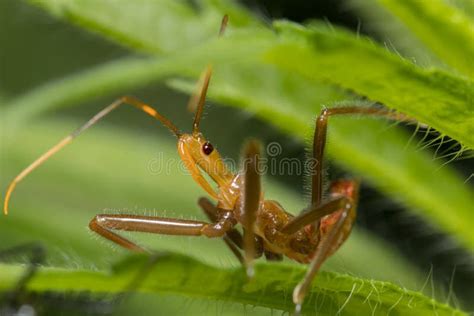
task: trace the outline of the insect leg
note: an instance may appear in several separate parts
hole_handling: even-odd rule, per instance
[[[305,276],[301,282],[296,286],[293,292],[293,301],[296,305],[295,314],[298,315],[301,311],[302,304],[305,296],[310,286],[312,281],[319,270],[322,264],[332,250],[333,246],[344,232],[343,229],[345,225],[344,225],[350,218],[349,214],[354,205],[350,200],[343,206],[343,210],[336,223],[332,227],[329,232],[323,235],[320,243],[312,260]]]
[[[243,243],[244,249],[244,260],[248,277],[252,277],[254,273],[253,268],[253,261],[255,257],[256,251],[254,228],[261,197],[261,182],[260,175],[258,171],[260,158],[260,144],[255,140],[250,140],[244,147],[244,157],[242,175],[243,173],[243,188],[241,192],[240,205],[240,213],[243,219],[244,235]]]
[[[242,236],[239,231],[235,229],[231,229],[224,235],[223,239],[226,244],[241,263],[244,264],[244,260],[239,248],[241,249],[243,241],[242,240]],[[211,222],[216,222],[218,219],[219,209],[213,205],[211,201],[206,198],[200,198],[198,203]]]
[[[326,108],[322,110],[316,120],[316,126],[313,141],[313,158],[316,162],[315,170],[312,170],[312,195],[311,204],[317,206],[321,204],[322,196],[323,182],[322,172],[325,144],[326,144],[328,120],[330,116],[345,114],[359,114],[379,116],[394,120],[403,121],[408,121],[413,122],[414,120],[409,118],[403,114],[398,113],[383,109],[372,107],[350,106],[343,107]]]
[[[288,234],[293,234],[304,227],[308,225],[319,221],[323,217],[332,213],[339,210],[343,209],[346,204],[350,202],[350,199],[344,196],[338,196],[322,204],[318,205],[313,204],[307,211],[294,218],[287,224],[283,227],[282,232]]]
[[[141,252],[147,252],[144,248],[114,232],[116,230],[139,232],[144,232],[171,235],[199,236],[216,237],[222,237],[229,230],[233,228],[235,224],[235,220],[230,216],[221,219],[217,222],[212,224],[200,221],[176,219],[148,216],[126,215],[110,215],[102,214],[94,217],[89,224],[90,229],[107,239],[129,250]]]
[[[239,249],[243,249],[243,238],[241,233],[237,229],[233,228],[226,232],[223,238],[224,241],[240,262],[244,265],[244,259]],[[203,210],[211,222],[215,222],[218,221],[219,213],[226,211],[221,209],[220,209],[213,205],[209,199],[205,198],[200,198],[198,202],[200,206]],[[263,253],[263,241],[257,236],[255,236],[255,240],[256,250],[255,258],[260,257]]]

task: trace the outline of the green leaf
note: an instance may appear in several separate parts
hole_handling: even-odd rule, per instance
[[[333,28],[329,30],[317,27],[305,33],[296,31],[297,27],[292,28],[289,24],[277,23],[276,27],[298,37],[297,41],[308,40],[311,52],[307,52],[314,66],[327,65],[323,69],[307,67],[305,63],[298,63],[298,67],[308,69],[302,73],[317,77],[318,81],[331,82],[406,113],[469,147],[474,149],[473,133],[474,119],[469,110],[469,103],[473,98],[473,82],[450,76],[438,71],[423,71],[376,46],[367,40]],[[118,40],[118,42],[139,50],[146,46],[148,51],[161,52],[182,52],[184,47],[193,47],[204,39],[216,37],[209,30],[209,25],[219,26],[220,17],[228,10],[235,14],[235,26],[233,21],[231,27],[248,29],[248,36],[243,36],[246,41],[242,43],[235,43],[234,51],[226,53],[234,55],[237,60],[245,58],[242,54],[252,52],[258,56],[262,52],[246,46],[256,45],[265,50],[268,46],[264,47],[253,38],[260,29],[251,15],[229,1],[219,1],[203,0],[200,4],[200,10],[193,9],[184,1],[163,0],[159,2],[146,0],[131,3],[119,1],[106,2],[106,7],[97,6],[96,1],[86,0],[78,4],[63,0],[37,0],[33,1],[58,16],[80,24],[94,31]],[[282,44],[288,50],[296,49],[292,56],[302,53],[294,41],[287,37]],[[286,55],[280,54],[281,61],[276,55],[274,61],[280,66],[286,66]],[[270,45],[277,44],[283,38],[274,38],[270,37]],[[176,45],[177,33],[182,35],[182,46]],[[348,48],[353,50],[350,55],[341,57],[341,53],[346,53]],[[207,58],[212,59],[214,52],[207,50]],[[174,22],[170,24],[165,16],[172,16]],[[346,76],[347,68],[352,70],[351,76]],[[192,50],[185,52],[192,60]],[[468,39],[473,36],[468,34],[461,38]],[[373,67],[374,71],[366,71],[366,67]],[[208,15],[201,16],[202,12],[212,12]],[[463,58],[468,64],[469,58]],[[464,56],[471,56],[468,51]]]
[[[444,61],[458,71],[471,78],[474,78],[474,67],[471,61],[474,54],[474,23],[461,11],[447,4],[441,0],[420,1],[414,0],[379,0],[380,4],[405,23],[420,40]]]
[[[435,66],[453,71],[447,64],[454,67],[459,66],[453,69],[459,73],[472,77],[472,66],[468,62],[472,53],[473,30],[474,2],[469,0],[420,1],[360,0],[347,0],[349,6],[361,16],[364,27],[381,38],[387,48],[401,54],[418,65],[426,67]],[[459,27],[463,23],[467,28]],[[419,6],[418,11],[413,8]],[[460,60],[455,56],[461,56]],[[451,5],[458,9],[452,8]]]
[[[286,22],[277,22],[275,26],[286,40],[269,51],[266,56],[267,60],[289,71],[295,71],[315,81],[328,81],[348,89],[352,89],[359,93],[409,115],[470,147],[474,149],[474,141],[471,136],[474,132],[474,117],[470,102],[474,97],[473,82],[447,74],[439,70],[426,70],[419,68],[375,45],[367,39],[358,38],[340,29],[334,30],[315,23],[309,28],[304,28],[295,24]],[[351,70],[349,75],[347,69]]]
[[[431,67],[435,67],[450,68],[445,64],[412,33],[411,30],[396,17],[386,8],[382,6],[378,0],[347,0],[347,6],[361,18],[360,25],[383,43],[387,50],[400,55],[404,58],[411,61],[418,66],[426,68]]]
[[[304,268],[270,263],[256,265],[256,276],[248,282],[242,269],[223,269],[209,266],[188,257],[163,255],[159,258],[138,290],[144,292],[171,293],[212,300],[222,300],[267,307],[291,312],[294,308],[291,297],[293,289],[304,274]],[[385,282],[365,280],[346,275],[324,272],[319,274],[303,306],[303,314],[334,315],[386,315],[390,313],[405,315],[429,315],[433,313],[440,315],[465,315],[465,314],[433,300],[418,293],[406,290]],[[56,292],[86,292],[116,293],[122,291],[142,268],[147,265],[147,259],[136,257],[122,263],[114,269],[113,273],[76,269],[42,268],[28,286],[30,290],[41,292],[51,291]],[[13,286],[21,273],[22,268],[2,264],[0,268],[0,278],[5,281],[0,285],[0,289],[7,289]]]
[[[232,1],[222,0],[199,0],[199,11],[192,7],[188,1],[182,0],[168,0],[152,1],[148,0],[130,1],[123,1],[107,0],[98,2],[94,0],[69,1],[65,0],[30,0],[32,4],[39,5],[56,16],[67,19],[85,28],[93,30],[123,45],[130,46],[138,50],[157,54],[174,52],[194,46],[217,35],[221,19],[225,13],[231,15],[233,27],[239,27],[256,26],[260,24],[253,16]]]
[[[446,3],[452,5],[457,8],[467,16],[471,18],[472,19],[474,19],[474,2],[473,2],[469,0],[446,0]]]

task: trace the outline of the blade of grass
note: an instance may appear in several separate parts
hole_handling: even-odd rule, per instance
[[[173,255],[163,255],[159,259],[147,278],[140,287],[139,291],[161,293],[173,293],[212,300],[223,300],[268,307],[279,310],[292,311],[294,307],[290,295],[294,287],[304,274],[304,270],[300,267],[266,263],[256,265],[256,275],[252,280],[248,281],[241,269],[220,269],[208,266],[188,257]],[[406,315],[465,315],[464,313],[437,302],[418,293],[399,288],[389,283],[359,279],[351,276],[322,272],[312,287],[303,307],[303,314],[334,315],[367,315],[371,314],[384,315],[391,313]],[[114,269],[113,273],[78,270],[68,270],[56,268],[42,268],[27,287],[34,291],[80,291],[114,293],[122,291],[148,259],[136,257],[122,263]],[[0,286],[5,289],[13,286],[23,268],[7,265],[0,265],[0,278],[6,280]]]
[[[30,0],[31,4],[38,5],[57,17],[64,18],[84,28],[93,30],[125,46],[133,47],[137,50],[156,54],[169,53],[195,46],[205,40],[217,36],[219,26],[223,15],[228,13],[232,18],[232,27],[244,27],[251,26],[255,27],[261,24],[250,13],[231,1],[223,0],[203,0],[198,3],[199,10],[192,6],[189,1],[181,0],[173,0],[107,1],[83,0],[79,2],[64,0]]]
[[[360,25],[365,30],[369,32],[381,42],[382,42],[387,49],[402,56],[417,65],[425,68],[430,67],[437,67],[445,69],[452,69],[444,63],[424,44],[420,40],[402,21],[395,16],[377,0],[346,0],[346,5],[348,9],[354,11],[361,19]]]
[[[472,19],[474,19],[474,2],[473,2],[469,0],[446,0],[446,4],[447,3],[454,6],[464,13],[464,14],[468,16]]]
[[[131,57],[114,61],[53,82],[47,83],[29,92],[14,100],[4,101],[5,105],[2,126],[8,126],[5,130],[9,133],[14,133],[16,128],[27,120],[44,112],[59,108],[76,105],[81,102],[96,97],[102,97],[132,89],[166,77],[183,70],[178,64],[164,63],[157,59],[136,58]]]
[[[422,1],[412,0],[379,0],[378,2],[406,24],[420,40],[443,60],[459,72],[471,78],[474,78],[474,67],[471,61],[474,54],[474,23],[459,10],[441,0]]]
[[[454,70],[469,77],[473,77],[473,67],[469,61],[474,53],[474,27],[473,22],[474,2],[468,0],[440,1],[419,1],[405,0],[401,1],[381,0],[348,0],[348,6],[364,18],[363,22],[365,27],[381,36],[386,46],[414,60],[416,64],[426,66],[440,66],[448,70]],[[450,65],[452,68],[447,67],[446,64]]]
[[[295,71],[316,81],[324,80],[354,91],[409,115],[434,128],[443,134],[445,133],[469,147],[474,148],[474,117],[471,102],[474,98],[473,82],[459,78],[437,70],[423,70],[376,46],[367,39],[357,38],[346,31],[330,29],[323,25],[314,24],[309,28],[304,28],[296,24],[287,22],[278,22],[275,26],[287,40],[268,51],[265,59],[289,71]]]

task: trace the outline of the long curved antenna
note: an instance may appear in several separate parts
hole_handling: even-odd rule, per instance
[[[6,192],[4,204],[3,209],[4,214],[8,216],[8,208],[10,197],[16,186],[23,178],[49,158],[51,156],[58,151],[63,147],[72,141],[73,137],[69,135],[63,139],[31,164],[15,177],[9,185]]]
[[[109,113],[123,104],[128,104],[133,106],[162,122],[175,136],[179,138],[182,135],[174,124],[150,106],[133,97],[128,96],[124,96],[112,103],[94,116],[82,126],[63,139],[42,155],[15,177],[9,185],[6,192],[3,211],[6,216],[8,212],[9,201],[12,193],[19,182],[35,169],[57,152],[71,142],[84,131],[96,123]]]

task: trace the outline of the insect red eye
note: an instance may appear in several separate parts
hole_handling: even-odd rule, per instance
[[[212,144],[208,142],[205,142],[203,145],[202,149],[205,155],[209,155],[213,152],[214,148]]]

